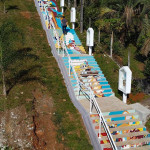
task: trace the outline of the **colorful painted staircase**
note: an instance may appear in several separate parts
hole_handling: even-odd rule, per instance
[[[67,27],[68,34],[64,37],[62,30],[60,17],[56,17],[62,14],[57,10],[57,6],[53,0],[53,7],[47,10],[46,7],[50,1],[38,0],[39,6],[45,20],[46,27],[48,27],[48,18],[49,13],[46,11],[52,11],[52,13],[57,13],[52,15],[52,19],[56,21],[55,26],[59,27],[54,29],[49,29],[50,33],[53,38],[57,51],[59,47],[58,44],[58,40],[65,40],[67,51],[65,54],[65,57],[63,57],[63,49],[61,46],[59,56],[62,57],[65,67],[69,75],[69,56],[73,60],[77,61],[81,61],[85,60],[89,67],[82,67],[86,64],[82,64],[74,66],[75,73],[72,71],[69,77],[77,99],[84,108],[88,114],[90,109],[89,94],[90,96],[89,90],[85,88],[83,92],[78,90],[77,79],[81,82],[87,87],[91,87],[92,91],[101,110],[110,132],[114,140],[118,150],[122,149],[143,150],[150,150],[150,134],[146,131],[146,127],[143,125],[135,111],[129,106],[125,104],[121,101],[115,97],[113,92],[101,69],[95,60],[95,58],[86,54],[84,49],[75,31],[76,30],[71,29]],[[99,132],[100,125],[100,121],[99,116],[96,111],[94,107],[93,108],[92,113],[88,115],[90,115],[93,126],[95,130],[95,134],[96,134],[99,141],[104,150],[112,150],[110,142],[104,129],[102,124],[101,132]],[[75,74],[78,76],[75,79]],[[57,36],[55,35],[57,31]],[[69,55],[67,57],[67,52]]]
[[[75,56],[70,58],[73,60],[86,60],[88,63],[90,67],[91,65],[92,69],[90,70],[94,71],[98,71],[98,75],[95,78],[99,86],[101,87],[102,93],[101,95],[104,97],[114,96],[113,95],[115,94],[112,91],[108,82],[104,76],[104,75],[98,65],[93,56],[86,55],[84,56],[78,55],[80,56]],[[86,97],[85,93],[80,93],[80,96],[77,90],[77,82],[74,76],[73,71],[70,78],[70,82],[71,81],[73,88],[74,86],[74,91],[76,96],[78,96],[78,99],[84,99]],[[95,82],[90,81],[86,77],[82,77],[79,73],[77,73],[79,80],[84,83],[84,85],[88,87],[90,83],[91,84]],[[69,66],[68,57],[63,57],[64,63],[66,67],[67,72],[69,72]],[[95,97],[96,95],[96,91],[100,90],[98,89],[94,89],[94,85],[92,86],[93,88],[94,93],[95,91]],[[88,92],[89,91],[85,92],[88,93]],[[92,76],[91,74],[90,76]]]
[[[150,133],[146,131],[146,127],[142,125],[142,121],[139,120],[138,116],[135,111],[127,105],[123,103],[119,100],[113,97],[114,98],[101,98],[97,99],[97,100],[101,107],[102,105],[103,107],[103,115],[111,133],[114,140],[118,149],[140,148],[143,150],[143,148],[149,150],[150,148]],[[99,116],[96,114],[95,114],[90,115],[90,116],[92,120],[95,131],[98,137],[102,137],[99,140],[99,141],[102,146],[104,150],[112,150],[110,143],[107,137],[107,135],[102,127],[101,133],[99,135]],[[112,102],[112,106],[107,104],[111,104]],[[113,110],[112,108],[113,106]]]

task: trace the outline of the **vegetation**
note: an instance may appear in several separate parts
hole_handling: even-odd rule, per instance
[[[146,123],[145,125],[150,133],[150,118]]]
[[[27,99],[33,99],[33,92],[36,88],[41,91],[43,95],[48,94],[52,99],[54,104],[53,109],[53,120],[55,124],[57,131],[57,138],[58,142],[63,144],[66,149],[85,149],[89,150],[93,148],[92,147],[89,142],[88,136],[85,129],[80,115],[72,103],[67,92],[64,81],[55,59],[52,55],[46,37],[45,33],[42,28],[40,19],[33,2],[27,0],[23,1],[19,0],[15,0],[5,4],[7,13],[0,12],[1,17],[0,20],[0,32],[3,33],[0,37],[0,50],[4,53],[0,55],[3,60],[1,63],[5,68],[6,95],[7,94],[6,98],[2,96],[0,98],[0,110],[5,111],[9,109],[15,108],[22,105],[25,105],[28,113],[31,113],[32,107],[32,103],[27,102]],[[0,10],[3,10],[3,3],[0,3]],[[1,87],[3,82],[0,82]],[[8,36],[5,39],[4,36]],[[0,79],[2,81],[2,75]],[[2,87],[0,90],[2,92]],[[15,35],[11,35],[15,33]]]
[[[119,68],[117,64],[119,64],[119,66],[128,65],[131,69],[133,73],[133,79],[136,80],[142,79],[149,78],[149,70],[150,37],[150,1],[146,0],[138,0],[140,1],[132,0],[133,1],[127,0],[128,1],[120,0],[112,0],[108,1],[104,0],[103,1],[95,0],[85,0],[84,3],[84,13],[83,17],[84,25],[83,23],[84,28],[84,32],[82,34],[79,32],[80,24],[80,7],[81,5],[79,1],[77,1],[77,21],[76,30],[84,46],[85,46],[86,35],[86,31],[88,27],[93,27],[95,34],[95,40],[94,53],[97,60],[102,70],[107,78],[113,89],[113,91],[117,92],[118,97],[118,88],[116,82],[118,81],[116,77],[118,76],[118,71],[114,71],[112,76],[110,76],[111,72],[111,67],[114,67],[113,70],[118,70]],[[107,57],[109,55],[113,59],[106,58],[105,60],[104,53]],[[102,66],[108,62],[109,68]],[[68,8],[65,15],[69,18],[68,14],[69,9]],[[98,59],[104,60],[102,61]],[[68,7],[66,3],[67,8]],[[111,65],[114,64],[114,66]]]

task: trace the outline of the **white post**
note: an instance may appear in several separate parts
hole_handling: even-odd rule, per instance
[[[75,29],[76,15],[76,9],[77,8],[73,7],[71,9],[70,17],[70,21],[72,24],[72,29]]]
[[[90,91],[90,114],[92,114],[92,104],[91,93],[91,89]]]
[[[70,63],[71,63],[69,58],[69,77],[70,75],[71,68]]]
[[[64,44],[64,40],[63,43],[63,58],[64,56],[64,50],[65,52]]]
[[[112,30],[111,38],[110,51],[110,57],[112,58],[113,45],[113,32]]]
[[[78,86],[78,93],[77,98],[79,101],[79,82],[77,86]]]
[[[59,36],[58,39],[58,56],[60,52],[59,51],[59,45],[60,47],[59,42]]]
[[[62,13],[64,13],[64,7],[62,7]]]
[[[100,113],[99,122],[99,138],[101,138],[101,115]]]
[[[92,46],[89,46],[89,55],[92,55]]]
[[[126,103],[127,103],[127,94],[123,93],[123,102]]]
[[[72,22],[72,29],[75,29],[75,22]]]

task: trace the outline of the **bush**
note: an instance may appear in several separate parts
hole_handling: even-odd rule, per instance
[[[150,58],[147,59],[149,60],[147,60],[144,72],[145,76],[149,79],[150,79]]]

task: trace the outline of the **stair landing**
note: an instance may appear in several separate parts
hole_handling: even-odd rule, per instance
[[[134,109],[128,105],[124,103],[116,97],[114,96],[110,97],[108,97],[96,98],[96,100],[102,112],[110,112],[122,110],[127,110]],[[88,99],[82,99],[84,100],[80,100],[80,102],[82,105],[87,111],[88,112],[89,112],[90,106],[90,101],[86,100]],[[95,113],[96,113],[96,110],[93,108],[92,112]]]

